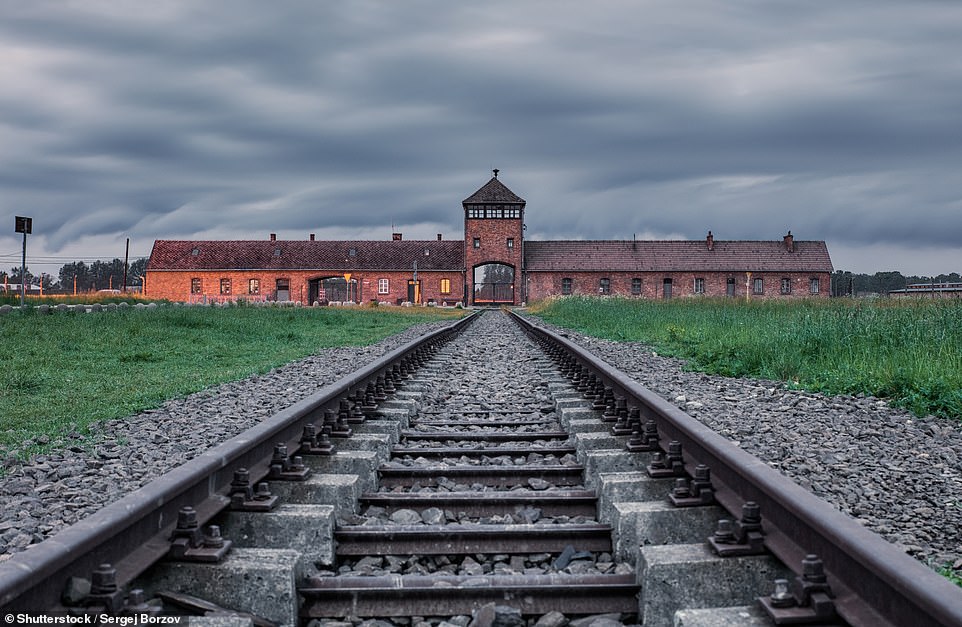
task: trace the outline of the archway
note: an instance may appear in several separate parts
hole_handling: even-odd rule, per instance
[[[514,304],[515,296],[515,269],[511,265],[499,263],[488,263],[475,266],[473,270],[473,303],[484,305]]]

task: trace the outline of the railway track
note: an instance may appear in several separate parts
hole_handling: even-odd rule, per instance
[[[962,625],[962,595],[955,587],[567,340],[500,312],[486,312],[399,349],[56,536],[0,565],[0,603],[6,611],[84,613],[243,611],[258,624],[342,624],[344,617],[427,624],[522,624],[583,617],[582,624],[708,625],[794,623],[874,625]]]

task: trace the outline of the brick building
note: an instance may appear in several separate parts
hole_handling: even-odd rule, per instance
[[[493,178],[463,202],[464,240],[404,241],[400,233],[390,241],[349,241],[277,240],[273,234],[268,240],[222,241],[156,240],[147,266],[146,295],[178,301],[266,300],[311,302],[370,301],[448,305],[459,303],[478,305],[518,304],[564,294],[609,294],[649,298],[716,296],[756,298],[828,297],[832,264],[824,241],[796,241],[790,233],[776,241],[716,241],[710,231],[703,241],[524,241],[525,201],[502,184],[495,169]]]

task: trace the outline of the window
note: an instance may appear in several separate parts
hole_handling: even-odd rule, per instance
[[[781,278],[780,283],[780,293],[784,295],[791,294],[792,289],[791,282],[791,278]]]
[[[694,293],[699,294],[705,294],[705,278],[694,278]]]
[[[275,257],[281,257],[282,253],[282,249],[278,247],[279,248],[275,248],[273,255]]]
[[[202,294],[202,283],[200,278],[191,278],[191,294]]]
[[[764,294],[764,282],[762,278],[755,278],[753,281],[753,294]]]
[[[378,294],[390,294],[389,278],[378,278]]]
[[[430,256],[430,249],[428,248],[424,248],[423,252],[424,256]]]
[[[231,278],[221,278],[220,281],[220,294],[227,295],[231,294]]]
[[[819,279],[816,277],[811,277],[809,287],[810,294],[819,294],[820,288],[819,283]]]
[[[357,248],[353,247],[349,248],[348,253],[349,257],[356,257],[357,255]]]
[[[727,278],[726,283],[726,295],[730,297],[734,297],[736,290],[736,282],[734,278]]]
[[[599,294],[610,294],[610,278],[601,278],[599,281]]]
[[[561,287],[561,293],[564,295],[568,295],[572,294],[573,279],[569,278],[562,278]]]
[[[517,207],[507,206],[500,204],[489,204],[485,205],[473,205],[467,208],[466,213],[467,218],[472,219],[517,219],[521,217],[521,209]]]
[[[440,294],[451,294],[451,283],[450,279],[445,278],[440,280]]]
[[[199,248],[196,248],[196,247],[192,249],[191,255],[194,256],[199,256],[200,250],[199,252]]]
[[[248,293],[252,295],[256,295],[260,294],[260,284],[259,279],[255,278],[250,278],[248,288]]]
[[[508,239],[507,237],[506,244],[508,249],[513,249],[514,247],[514,238],[509,237]]]
[[[641,278],[632,278],[631,283],[631,295],[641,295],[642,291],[642,282]]]
[[[481,239],[480,237],[477,237],[473,238],[473,246],[475,249],[479,249],[481,245]]]

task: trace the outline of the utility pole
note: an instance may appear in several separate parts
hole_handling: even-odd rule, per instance
[[[15,232],[23,233],[22,263],[21,266],[21,310],[25,305],[25,296],[26,290],[25,283],[26,261],[26,248],[27,234],[32,233],[32,217],[15,216]]]
[[[123,285],[123,292],[126,293],[127,291],[127,283],[129,263],[129,236],[126,240],[126,246],[124,266]]]

